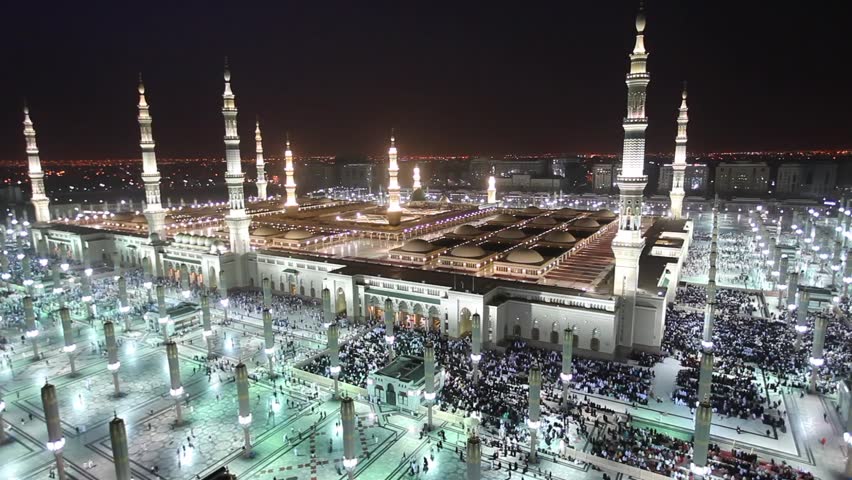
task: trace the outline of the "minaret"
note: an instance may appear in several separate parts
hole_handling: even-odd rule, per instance
[[[496,204],[496,180],[494,176],[490,176],[488,179],[487,196],[487,204]]]
[[[400,205],[400,188],[398,182],[398,175],[399,169],[397,161],[397,150],[395,146],[395,138],[392,132],[391,139],[391,145],[388,152],[389,158],[389,164],[388,171],[389,175],[388,196],[387,218],[389,225],[395,226],[400,224],[401,220],[402,212]]]
[[[413,182],[412,191],[422,188],[421,181],[420,171],[419,166],[415,166],[413,169]]]
[[[166,241],[165,222],[166,211],[161,206],[160,175],[158,170],[155,152],[155,145],[152,132],[152,121],[145,95],[145,87],[140,74],[138,90],[139,94],[138,115],[138,121],[140,129],[140,145],[142,152],[142,160],[143,166],[142,177],[145,191],[146,205],[143,212],[148,222],[149,238],[154,241],[153,234],[157,234],[157,240]]]
[[[612,248],[615,258],[614,294],[622,298],[620,326],[618,333],[618,345],[630,348],[633,344],[633,323],[638,281],[639,259],[645,244],[641,231],[643,192],[647,182],[647,177],[644,173],[645,133],[648,123],[645,113],[646,89],[650,79],[646,66],[648,54],[644,46],[644,31],[646,22],[644,8],[640,6],[635,23],[637,32],[634,49],[630,56],[630,69],[626,79],[628,90],[627,115],[624,119],[623,127],[625,132],[623,145],[622,172],[617,179],[620,192],[620,206],[619,229],[612,243]]]
[[[244,177],[241,166],[239,144],[240,142],[237,129],[237,109],[235,103],[235,96],[231,89],[230,80],[231,76],[226,62],[224,74],[225,86],[223,97],[223,115],[225,123],[225,139],[227,170],[225,177],[229,196],[229,212],[225,219],[229,232],[230,248],[233,253],[239,256],[236,272],[236,286],[243,285],[245,268],[243,256],[250,250],[249,226],[252,220],[246,213],[243,183]]]
[[[296,197],[296,184],[294,178],[293,154],[290,145],[289,134],[286,141],[285,158],[285,169],[286,179],[285,188],[287,197],[284,207],[285,205],[286,214],[293,215],[297,213],[299,208]]]
[[[256,145],[256,158],[257,178],[256,182],[258,193],[258,200],[267,200],[267,184],[264,159],[263,154],[262,137],[258,119],[256,123],[255,137]]]
[[[682,213],[683,201],[685,196],[684,181],[684,175],[686,167],[686,152],[688,115],[686,83],[684,81],[684,87],[682,93],[682,100],[677,121],[677,128],[676,147],[674,159],[672,167],[673,171],[672,189],[670,193],[671,209],[672,218],[679,219],[682,217]]]
[[[45,195],[44,178],[44,174],[41,167],[40,159],[36,139],[36,133],[29,115],[29,109],[26,105],[24,108],[24,134],[26,142],[26,151],[28,159],[28,170],[32,188],[32,193],[31,202],[34,208],[37,223],[50,223],[49,198]]]

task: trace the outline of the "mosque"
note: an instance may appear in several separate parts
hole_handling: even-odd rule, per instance
[[[177,277],[184,268],[193,283],[219,289],[257,288],[268,278],[275,291],[317,298],[328,288],[336,312],[355,321],[383,318],[388,309],[402,325],[420,325],[455,337],[480,332],[482,345],[493,346],[518,337],[538,346],[559,349],[565,328],[573,327],[573,346],[585,356],[622,357],[634,350],[658,351],[663,335],[666,304],[673,300],[683,262],[691,239],[691,222],[681,218],[686,150],[687,109],[685,88],[679,113],[670,218],[643,216],[646,111],[646,90],[650,81],[644,37],[646,22],[642,11],[636,18],[636,37],[626,81],[628,89],[627,114],[624,120],[623,169],[617,180],[620,191],[619,212],[503,207],[498,199],[494,177],[488,179],[486,204],[469,204],[415,200],[401,204],[397,141],[392,134],[388,154],[388,204],[298,197],[290,140],[285,150],[286,198],[268,197],[260,124],[256,124],[257,197],[246,197],[237,129],[237,107],[229,68],[225,65],[223,103],[227,202],[193,208],[166,208],[162,202],[151,114],[140,77],[138,111],[145,201],[141,216],[133,212],[103,212],[72,220],[58,218],[45,192],[35,129],[28,109],[24,110],[24,128],[35,219],[33,238],[40,253],[72,258],[87,265],[118,262],[125,266],[141,267],[151,279]],[[414,170],[415,189],[421,187],[418,169]],[[483,323],[475,330],[471,324],[478,319]]]

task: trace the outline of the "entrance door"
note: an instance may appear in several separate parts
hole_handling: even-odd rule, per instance
[[[386,395],[386,403],[389,405],[395,406],[396,404],[396,393],[393,385],[389,383],[387,388]]]

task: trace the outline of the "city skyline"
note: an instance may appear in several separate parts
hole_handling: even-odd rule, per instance
[[[617,121],[624,109],[619,97],[626,89],[619,79],[632,40],[627,30],[636,6],[626,1],[617,8],[589,6],[540,7],[517,19],[513,11],[459,7],[450,12],[409,7],[288,6],[276,11],[229,9],[197,14],[188,8],[134,12],[112,9],[62,11],[59,6],[36,25],[23,22],[4,33],[19,47],[13,50],[8,64],[18,66],[0,80],[6,94],[0,102],[0,159],[23,158],[20,128],[22,99],[27,96],[39,133],[45,158],[138,158],[133,94],[139,69],[145,74],[158,149],[165,158],[221,155],[218,82],[224,55],[230,56],[240,111],[239,126],[242,139],[250,138],[255,116],[261,119],[268,156],[281,156],[285,132],[290,130],[296,156],[361,153],[379,156],[386,146],[391,127],[396,127],[401,156],[457,154],[494,155],[522,152],[568,151],[618,153],[622,133]],[[736,16],[725,16],[732,5],[650,3],[653,28],[647,39],[653,80],[650,87],[648,152],[673,152],[681,80],[689,80],[691,117],[690,152],[834,149],[848,148],[844,133],[849,130],[848,95],[842,95],[842,81],[830,74],[830,51],[818,48],[840,34],[829,26],[843,16],[823,11],[749,10],[738,6]],[[250,156],[254,145],[243,140],[242,156]],[[780,34],[785,36],[787,49],[774,48]],[[14,6],[24,19],[30,14],[25,6]],[[781,69],[794,56],[797,69]]]

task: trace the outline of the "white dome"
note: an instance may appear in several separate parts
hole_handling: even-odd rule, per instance
[[[529,206],[523,209],[523,213],[528,214],[539,214],[543,211],[541,209],[535,206]]]
[[[494,222],[505,223],[513,223],[517,221],[517,218],[511,215],[507,214],[500,214],[495,217],[492,221]]]
[[[261,226],[253,231],[252,234],[254,236],[259,236],[263,237],[275,235],[281,233],[281,231],[272,227],[266,226]]]
[[[539,225],[554,225],[558,222],[552,217],[548,216],[539,216],[541,217],[537,217],[531,221],[532,224]]]
[[[431,252],[437,248],[431,243],[427,241],[420,239],[414,239],[405,243],[400,249],[401,250],[406,252],[417,253],[424,253]]]
[[[457,247],[451,251],[452,256],[463,258],[476,258],[481,257],[486,255],[486,253],[481,247],[473,245],[466,245],[464,246]]]
[[[594,213],[594,216],[601,219],[614,219],[617,215],[613,212],[611,210],[603,209],[605,210],[600,210]]]
[[[501,231],[496,234],[497,237],[503,239],[511,239],[513,240],[526,238],[527,235],[522,231],[518,229],[509,229]]]
[[[556,232],[552,232],[548,234],[543,239],[548,242],[559,243],[572,243],[576,242],[576,239],[571,233],[563,231]]]
[[[300,229],[291,230],[286,233],[283,237],[289,240],[302,240],[307,239],[315,235],[311,232]]]
[[[533,250],[525,249],[516,249],[509,254],[506,258],[507,261],[512,263],[527,264],[537,264],[543,262],[544,260],[540,253]]]
[[[600,227],[600,224],[595,220],[591,218],[585,217],[573,222],[572,226],[587,228],[593,228]]]
[[[482,233],[482,231],[476,227],[468,224],[459,226],[455,229],[453,233],[457,235],[464,236],[473,236],[478,235]]]

